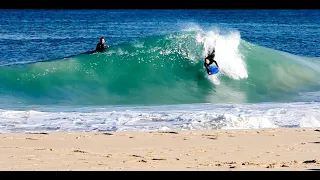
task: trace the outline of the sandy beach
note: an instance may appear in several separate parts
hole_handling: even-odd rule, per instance
[[[237,170],[320,170],[320,129],[311,128],[293,129],[231,130],[193,131],[163,132],[128,132],[100,133],[61,132],[33,134],[21,133],[0,134],[0,170],[70,170],[74,171],[79,170]]]

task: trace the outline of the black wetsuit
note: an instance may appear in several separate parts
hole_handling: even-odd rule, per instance
[[[215,50],[213,49],[212,53],[208,55],[205,59],[208,59],[209,60],[209,64],[208,65],[205,61],[204,64],[204,65],[206,69],[208,74],[210,74],[210,69],[209,71],[208,66],[212,64],[213,63],[215,63],[218,68],[219,68],[218,64],[217,63],[214,59],[215,55]]]
[[[105,45],[103,44],[100,42],[99,42],[96,47],[96,52],[103,52],[106,48],[107,50],[107,46],[103,46]]]

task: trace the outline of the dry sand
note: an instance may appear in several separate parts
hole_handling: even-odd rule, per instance
[[[320,129],[315,129],[303,128],[301,129],[272,129],[250,130],[223,130],[201,131],[159,132],[128,132],[104,133],[85,133],[75,132],[69,133],[57,132],[46,134],[27,134],[23,133],[5,134],[0,134],[0,170],[320,170]]]

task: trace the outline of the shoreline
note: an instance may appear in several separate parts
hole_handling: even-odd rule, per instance
[[[77,170],[196,170],[301,170],[320,170],[320,128],[270,128],[266,129],[224,130],[188,130],[164,132],[107,132],[70,132],[28,133],[0,133],[0,171],[9,170]]]

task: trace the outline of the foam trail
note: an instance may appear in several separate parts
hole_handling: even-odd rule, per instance
[[[208,78],[212,83],[216,85],[220,85],[220,82],[218,78],[218,75],[211,75],[209,76],[208,77]]]

